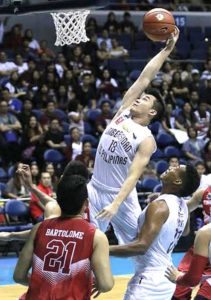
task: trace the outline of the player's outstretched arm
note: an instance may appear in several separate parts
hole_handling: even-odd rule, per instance
[[[199,205],[201,202],[204,191],[204,189],[200,189],[195,192],[190,200],[187,200],[187,204],[189,213],[190,213],[196,209],[197,209]]]
[[[167,219],[169,214],[169,210],[167,205],[165,201],[160,200],[155,202],[150,203],[147,210],[144,223],[138,236],[137,240],[129,244],[125,245],[114,246],[110,246],[110,255],[114,256],[125,257],[141,255],[144,255],[148,249],[159,233],[163,225]]]
[[[43,205],[44,205],[50,201],[54,200],[53,198],[47,195],[38,189],[36,185],[33,184],[32,179],[31,173],[29,165],[23,164],[19,164],[19,166],[17,172],[18,174],[21,178],[25,186],[40,200]]]
[[[145,67],[144,69],[138,78],[128,90],[125,94],[123,99],[122,106],[120,109],[121,111],[125,109],[133,103],[133,101],[140,97],[140,96],[148,86],[162,66],[164,62],[170,54],[174,48],[179,36],[179,29],[175,26],[175,31],[167,41],[166,44],[165,48],[160,51],[157,55],[153,57]]]
[[[177,270],[174,266],[170,266],[167,268],[165,276],[172,282],[174,283],[178,283],[179,285],[188,286],[192,287],[195,286],[201,281],[205,267],[209,264],[208,254],[209,245],[211,238],[210,228],[206,225],[206,226],[202,227],[197,233],[194,243],[194,252],[189,269],[186,273],[183,273]]]
[[[114,282],[114,280],[111,271],[109,257],[109,246],[107,238],[104,233],[103,234],[100,230],[96,229],[95,235],[94,237],[93,254],[91,260],[92,267],[95,277],[95,287],[94,291],[95,297],[100,293],[102,292],[104,293],[109,291],[113,288]]]
[[[14,281],[20,284],[28,286],[29,284],[29,271],[32,265],[32,261],[34,246],[34,241],[36,234],[37,231],[40,224],[36,224],[31,231],[29,238],[26,242],[22,250],[17,263],[14,273],[13,277]]]
[[[30,231],[32,230],[25,230],[27,231],[13,232],[0,232],[0,241],[6,241],[19,240],[23,240],[23,241],[27,240],[30,234]]]
[[[122,202],[124,201],[134,188],[138,180],[142,174],[145,168],[149,161],[152,154],[156,147],[155,142],[153,137],[149,137],[144,140],[144,143],[141,143],[137,152],[134,158],[129,170],[128,175],[121,188],[118,194],[114,200],[111,204],[107,206],[97,214],[96,218],[104,218],[111,219],[117,212]]]

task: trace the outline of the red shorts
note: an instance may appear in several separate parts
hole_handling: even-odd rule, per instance
[[[211,300],[211,286],[206,280],[200,287],[199,292],[198,290],[197,296],[199,295],[204,297],[205,299],[210,300]]]

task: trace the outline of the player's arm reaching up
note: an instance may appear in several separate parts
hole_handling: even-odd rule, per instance
[[[23,164],[19,164],[19,168],[18,168],[17,172],[25,186],[38,197],[43,204],[45,220],[46,219],[60,216],[61,212],[59,207],[56,201],[52,198],[41,191],[33,184],[31,174],[30,167],[27,165]],[[0,232],[0,241],[6,241],[19,240],[24,241],[28,239],[30,235],[31,230],[25,230],[27,231],[13,232]]]
[[[195,192],[190,200],[187,200],[187,204],[189,212],[190,213],[196,209],[198,208],[198,207],[201,203],[204,191],[205,191],[204,189],[200,189]]]
[[[125,94],[119,112],[116,114],[119,114],[133,103],[134,100],[138,99],[148,86],[162,66],[163,64],[174,48],[177,41],[179,37],[179,29],[175,26],[175,31],[167,41],[166,44],[165,48],[162,49],[157,55],[152,58],[143,70],[138,78],[128,90]]]
[[[39,199],[44,206],[49,202],[51,201],[55,201],[53,198],[47,195],[38,189],[36,185],[33,184],[32,179],[31,173],[29,165],[23,164],[19,164],[19,166],[17,172],[21,178],[25,186]]]

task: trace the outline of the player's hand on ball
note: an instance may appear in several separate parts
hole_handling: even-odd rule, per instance
[[[179,31],[178,27],[175,26],[175,30],[170,36],[166,42],[166,45],[165,50],[170,51],[172,51],[173,50],[176,43],[179,37],[179,35],[180,31]]]
[[[95,216],[97,220],[98,219],[106,219],[111,220],[116,214],[118,210],[118,206],[112,203],[112,204],[109,205],[105,207]]]
[[[177,278],[184,273],[181,273],[183,272],[178,271],[176,267],[174,266],[168,266],[166,271],[165,272],[165,277],[171,281],[172,283],[176,283]]]

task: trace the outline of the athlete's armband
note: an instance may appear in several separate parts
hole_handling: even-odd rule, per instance
[[[191,286],[189,287],[195,286],[199,283],[202,277],[203,272],[207,264],[209,263],[208,258],[203,256],[194,254],[192,258],[190,266],[188,272],[184,274],[179,276],[176,281],[177,284],[187,286]]]

